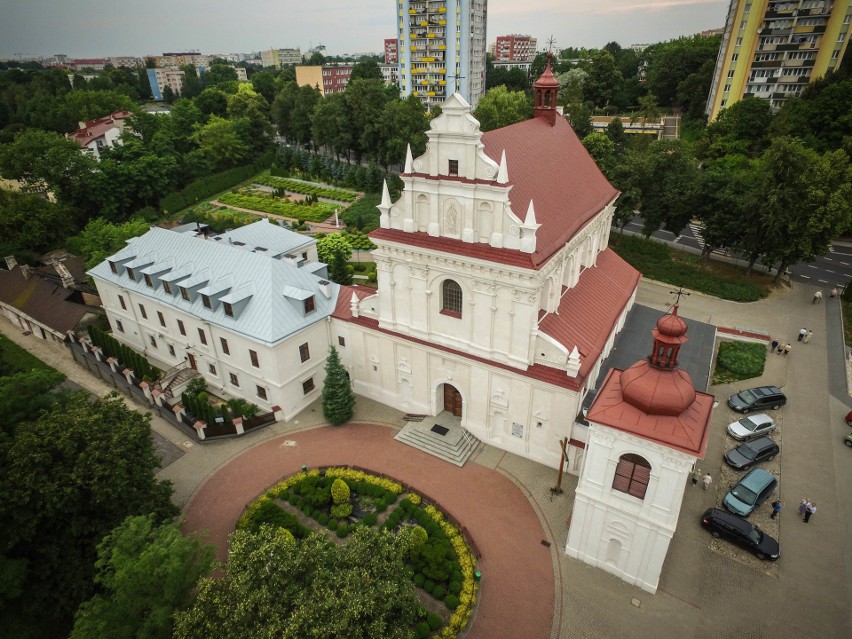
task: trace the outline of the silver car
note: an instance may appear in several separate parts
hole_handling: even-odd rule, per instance
[[[773,419],[765,414],[758,414],[745,417],[728,425],[727,430],[728,434],[735,439],[741,441],[751,439],[765,435],[775,430],[776,425]]]

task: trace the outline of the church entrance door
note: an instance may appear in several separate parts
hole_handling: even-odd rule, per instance
[[[462,417],[462,396],[456,388],[449,384],[444,384],[444,410],[449,412],[458,417]]]

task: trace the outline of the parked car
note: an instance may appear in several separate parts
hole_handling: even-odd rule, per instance
[[[744,413],[767,408],[771,408],[777,410],[786,404],[786,397],[780,389],[774,386],[762,386],[742,391],[732,396],[728,399],[728,406],[735,411]]]
[[[723,502],[724,507],[735,514],[746,517],[764,502],[775,490],[777,486],[777,479],[770,473],[760,468],[755,468],[750,471],[726,493]]]
[[[743,418],[728,425],[727,430],[728,434],[735,439],[740,441],[747,440],[763,436],[775,430],[776,425],[773,419],[764,413]]]
[[[852,426],[852,411],[851,411],[846,415],[845,419],[847,426]]]
[[[845,437],[844,442],[846,446],[852,448],[852,433],[851,433]]]
[[[744,470],[759,462],[772,460],[780,451],[778,444],[769,437],[764,436],[759,438],[748,441],[727,452],[724,456],[725,460],[729,465],[738,470]]]
[[[712,536],[716,538],[723,537],[751,551],[759,559],[777,560],[780,556],[780,547],[778,542],[773,538],[765,533],[758,527],[739,517],[715,508],[710,508],[702,516],[702,525],[711,532]]]

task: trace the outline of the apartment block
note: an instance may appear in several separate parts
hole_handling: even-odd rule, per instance
[[[749,95],[768,100],[772,109],[777,110],[789,96],[799,96],[808,83],[839,67],[846,51],[851,17],[850,0],[731,0],[706,111],[712,122],[722,109]]]
[[[537,39],[529,35],[525,35],[512,34],[497,37],[493,48],[494,62],[523,62],[530,61],[536,56]]]
[[[343,92],[348,84],[354,65],[349,63],[339,63],[316,66],[303,65],[295,67],[297,85],[304,86],[318,87],[322,95]]]
[[[398,51],[398,40],[394,37],[393,39],[384,39],[384,60],[386,64],[398,64],[399,60]]]
[[[401,96],[416,95],[428,108],[439,105],[448,97],[457,91],[474,109],[485,89],[485,69],[487,0],[397,0],[399,56],[399,80]]]
[[[301,64],[302,60],[302,54],[300,48],[286,48],[284,49],[271,49],[261,52],[261,62],[263,67],[283,68],[284,66]]]

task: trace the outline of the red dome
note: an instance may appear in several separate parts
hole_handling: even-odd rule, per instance
[[[680,369],[662,370],[653,366],[643,359],[624,371],[621,377],[621,388],[624,401],[647,414],[674,416],[680,415],[695,401],[696,393],[688,373]]]
[[[672,314],[666,315],[662,317],[657,321],[656,326],[657,330],[663,335],[670,337],[682,337],[687,331],[687,323],[677,315],[677,307],[674,307]]]

